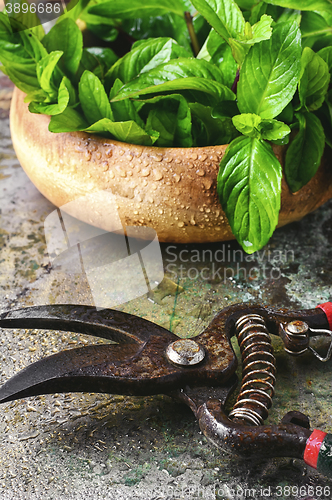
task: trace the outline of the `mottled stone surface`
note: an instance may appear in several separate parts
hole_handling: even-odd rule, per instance
[[[331,481],[319,475],[298,460],[280,459],[266,461],[246,462],[219,452],[206,441],[189,409],[162,395],[143,398],[108,395],[74,393],[41,396],[2,405],[0,411],[1,452],[0,457],[0,499],[147,499],[218,498],[330,498]],[[268,246],[253,258],[247,258],[235,242],[209,245],[161,245],[166,276],[162,284],[150,294],[131,301],[118,309],[142,316],[167,328],[182,337],[196,336],[219,309],[233,303],[249,301],[293,308],[310,308],[331,298],[332,258],[332,201],[301,221],[276,231]],[[94,304],[88,282],[79,269],[50,264],[44,233],[44,219],[55,209],[34,187],[21,169],[11,145],[8,114],[11,89],[5,77],[0,78],[0,196],[1,212],[0,235],[0,310],[40,304],[73,303]],[[284,353],[279,339],[274,339],[278,370],[276,393],[269,420],[276,423],[291,408],[310,415],[311,425],[328,431],[332,429],[331,362],[322,365],[309,354],[295,360]],[[53,331],[0,330],[1,383],[35,360],[66,348],[102,341],[83,335]],[[319,348],[327,347],[324,339]],[[183,288],[177,292],[177,284]]]

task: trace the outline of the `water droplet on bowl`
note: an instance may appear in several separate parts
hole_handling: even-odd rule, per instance
[[[204,179],[203,182],[204,187],[208,190],[211,188],[212,184],[212,180],[210,179]]]
[[[157,181],[162,179],[163,178],[163,174],[162,173],[159,169],[154,169],[156,170],[153,170],[154,181],[155,180]]]
[[[120,166],[116,166],[116,169],[117,171],[120,176],[121,177],[125,178],[126,177],[126,173]]]
[[[155,153],[150,155],[151,159],[152,159],[156,162],[161,162],[163,159],[163,155],[159,153]]]

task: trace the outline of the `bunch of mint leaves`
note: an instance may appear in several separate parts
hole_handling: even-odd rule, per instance
[[[325,147],[332,147],[332,93],[330,82],[332,63],[332,0],[143,0],[75,0],[75,5],[62,15],[46,35],[33,14],[12,16],[0,12],[0,69],[24,92],[31,112],[51,115],[49,130],[53,132],[83,131],[100,134],[128,143],[164,147],[188,147],[229,144],[220,166],[217,184],[218,196],[235,236],[246,252],[253,253],[266,244],[276,228],[280,207],[282,168],[270,144],[288,144],[284,169],[287,182],[292,192],[297,192],[314,176],[320,164]],[[85,47],[79,25],[83,24],[100,39],[100,46]],[[117,41],[126,39],[131,49],[121,57],[113,49]]]

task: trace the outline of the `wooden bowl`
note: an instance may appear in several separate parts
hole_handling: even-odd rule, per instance
[[[233,239],[233,235],[216,193],[216,181],[220,162],[228,145],[191,148],[159,148],[133,145],[81,132],[55,134],[48,131],[49,117],[30,113],[22,92],[16,88],[12,100],[10,117],[12,140],[18,158],[24,170],[41,193],[58,207],[87,194],[102,190],[111,190],[115,197],[117,209],[123,226],[150,226],[157,232],[159,241],[179,243],[212,242]],[[332,179],[331,156],[325,155],[316,176],[295,195],[291,193],[284,179],[282,183],[281,209],[279,217],[279,226],[298,220],[324,203],[332,196]],[[103,206],[91,206],[87,203],[83,210],[81,205],[76,217],[106,230],[112,230],[112,224],[107,216],[103,217]],[[279,160],[283,165],[285,147],[272,146]]]

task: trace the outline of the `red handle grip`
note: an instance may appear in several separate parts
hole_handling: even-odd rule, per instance
[[[322,309],[324,312],[327,318],[330,330],[332,330],[332,302],[328,302],[315,306],[318,308]]]
[[[328,434],[322,431],[315,429],[310,436],[307,441],[306,446],[304,453],[304,460],[306,464],[314,468],[319,472],[328,477],[332,477],[332,434]]]

